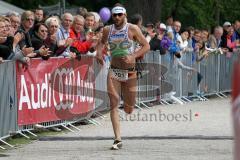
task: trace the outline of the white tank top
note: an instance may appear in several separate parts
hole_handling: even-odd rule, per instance
[[[129,25],[127,22],[122,29],[118,30],[116,29],[114,24],[110,26],[110,30],[108,38],[108,41],[111,55],[114,57],[119,57],[134,53],[134,41],[130,39],[129,39],[128,35],[128,31]]]

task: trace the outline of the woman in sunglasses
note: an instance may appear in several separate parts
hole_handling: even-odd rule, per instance
[[[101,42],[98,48],[97,59],[100,64],[103,64],[103,59],[101,51],[103,46],[108,43],[110,49],[111,59],[109,71],[107,81],[108,94],[110,99],[110,108],[111,106],[110,114],[113,128],[115,136],[114,142],[111,148],[115,150],[120,149],[122,145],[120,133],[120,124],[119,119],[118,106],[120,99],[120,91],[124,102],[123,105],[125,113],[131,114],[135,105],[137,79],[135,68],[136,59],[143,56],[150,48],[148,43],[138,26],[128,23],[127,22],[126,13],[126,9],[120,4],[116,4],[112,10],[112,17],[114,24],[109,26],[106,26],[103,30],[103,34]],[[134,47],[134,41],[140,44],[141,48],[135,52]]]
[[[43,58],[44,59],[48,59],[48,58],[50,54],[51,53],[52,53],[46,45],[45,42],[48,36],[48,29],[46,25],[42,23],[39,23],[34,26],[34,33],[32,37],[32,41],[31,42],[34,49],[34,52],[39,54],[35,55],[38,57],[39,56]]]

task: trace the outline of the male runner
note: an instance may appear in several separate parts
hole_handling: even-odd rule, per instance
[[[107,42],[110,49],[111,59],[109,71],[107,81],[107,85],[108,93],[110,100],[110,106],[111,108],[110,115],[115,136],[114,142],[111,148],[115,150],[120,149],[122,145],[120,133],[120,124],[119,119],[118,106],[120,99],[120,95],[121,93],[124,102],[123,106],[126,113],[131,114],[133,110],[135,104],[136,92],[137,78],[135,68],[135,62],[137,58],[141,57],[149,51],[150,47],[147,41],[143,35],[140,29],[135,25],[127,23],[126,13],[126,9],[120,4],[116,4],[112,10],[112,17],[114,24],[109,26],[104,27],[102,39],[99,45],[98,50],[97,59],[99,63],[103,64],[103,59],[101,54],[102,48]],[[134,51],[134,41],[138,42],[141,46],[141,49]]]

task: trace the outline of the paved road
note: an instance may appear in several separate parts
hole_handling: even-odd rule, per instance
[[[168,160],[232,160],[232,144],[233,146],[230,106],[229,99],[215,99],[207,102],[195,102],[184,105],[155,106],[150,109],[146,109],[143,111],[135,110],[134,114],[130,117],[122,114],[121,122],[121,126],[123,138],[124,148],[118,151],[113,151],[109,150],[111,144],[113,134],[108,114],[104,120],[97,118],[102,126],[87,125],[78,127],[82,129],[80,132],[62,134],[54,137],[44,137],[39,140],[25,146],[4,153],[7,157],[0,158],[2,160],[37,160],[39,159],[54,160],[120,160],[125,159],[136,160],[153,160],[157,159]]]

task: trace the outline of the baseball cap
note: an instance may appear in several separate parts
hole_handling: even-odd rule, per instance
[[[126,13],[126,9],[125,8],[120,6],[117,6],[113,8],[111,12],[113,13],[111,14],[116,14],[121,13],[125,14]]]
[[[227,21],[225,22],[224,22],[223,26],[231,26],[231,23]]]
[[[162,29],[166,30],[166,25],[164,23],[160,23],[159,28]]]

